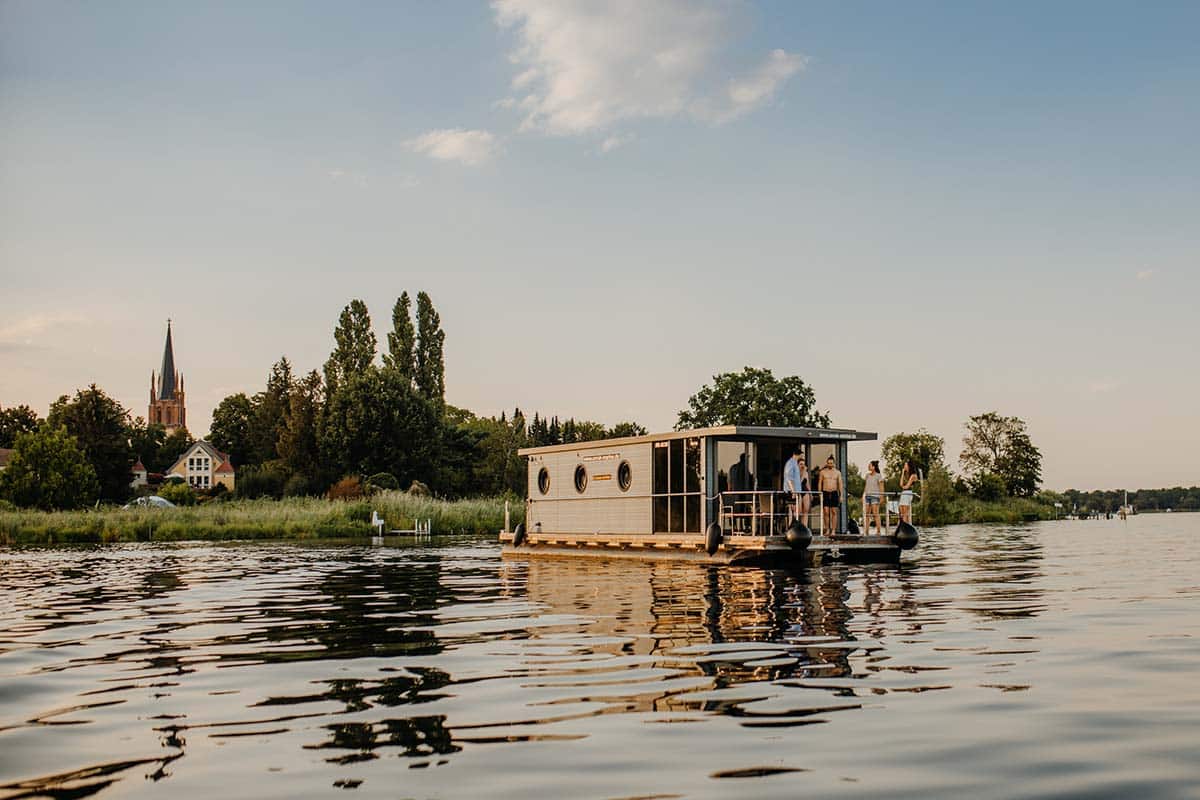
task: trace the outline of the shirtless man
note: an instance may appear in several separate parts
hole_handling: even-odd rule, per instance
[[[844,485],[842,474],[836,467],[834,457],[830,455],[818,475],[819,490],[822,494],[823,516],[823,535],[835,535],[838,531],[839,509],[844,493]]]

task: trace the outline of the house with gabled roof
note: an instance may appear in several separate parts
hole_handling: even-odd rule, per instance
[[[166,473],[167,477],[178,476],[184,479],[189,486],[198,489],[209,489],[221,483],[227,490],[233,491],[235,487],[236,471],[228,455],[220,451],[208,441],[201,440],[194,443],[175,463]]]
[[[130,484],[130,488],[135,490],[148,484],[148,472],[142,461],[139,457],[131,469],[132,476],[132,480]]]

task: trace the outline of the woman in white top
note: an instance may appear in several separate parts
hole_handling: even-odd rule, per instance
[[[865,475],[863,501],[865,534],[870,535],[871,524],[873,519],[878,536],[883,534],[880,516],[880,503],[884,493],[883,488],[883,479],[879,469],[879,463],[876,459],[869,462],[867,475]]]
[[[918,475],[911,461],[906,459],[902,469],[900,481],[900,487],[901,491],[899,503],[899,512],[902,521],[912,524],[911,513],[914,494],[913,488],[918,480]]]

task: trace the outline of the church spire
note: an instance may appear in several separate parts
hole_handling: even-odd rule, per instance
[[[171,322],[168,318],[168,326],[161,368],[159,376],[160,382],[160,389],[158,395],[158,400],[174,399],[175,395],[177,379],[174,362]]]

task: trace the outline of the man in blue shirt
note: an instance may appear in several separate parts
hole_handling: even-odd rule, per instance
[[[785,464],[783,483],[783,490],[792,494],[793,514],[801,517],[802,521],[806,521],[810,503],[810,496],[806,493],[809,489],[809,482],[807,468],[801,446],[797,445],[792,456]]]

